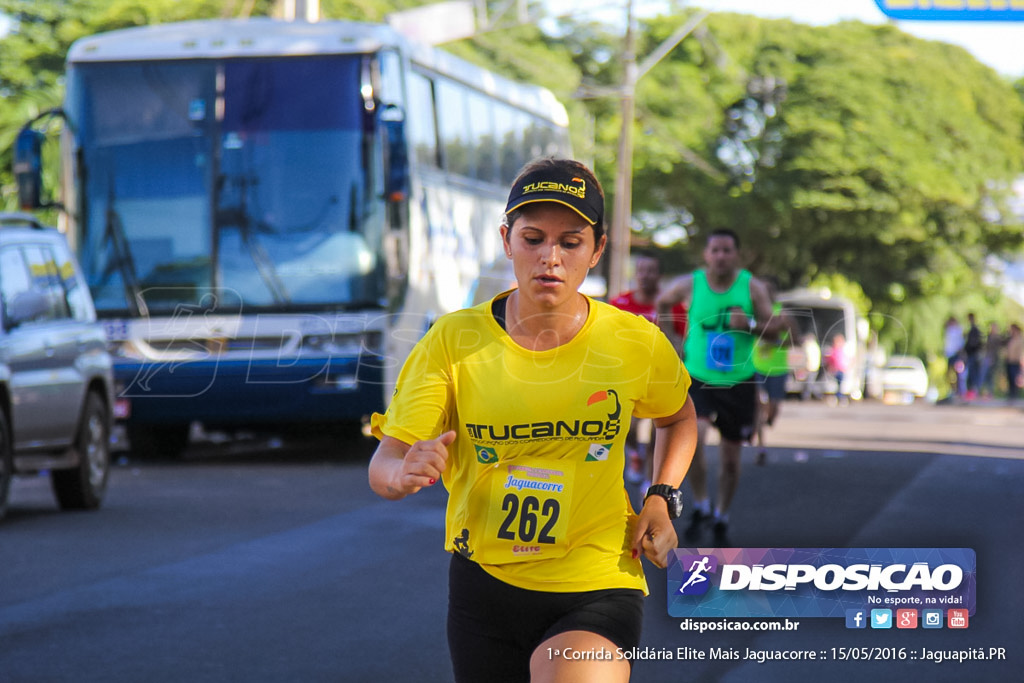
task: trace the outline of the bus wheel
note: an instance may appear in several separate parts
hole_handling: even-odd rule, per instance
[[[180,456],[189,444],[190,424],[158,425],[138,425],[130,423],[125,427],[130,446],[131,453],[138,458],[174,459]]]
[[[110,467],[109,411],[105,403],[96,393],[90,393],[87,398],[75,444],[79,457],[79,463],[74,468],[51,471],[51,484],[59,505],[63,509],[96,509],[100,507],[106,488]]]

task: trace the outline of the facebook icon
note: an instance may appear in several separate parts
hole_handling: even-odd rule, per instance
[[[862,609],[846,609],[846,627],[859,629],[862,628],[866,628],[867,624],[866,611]]]

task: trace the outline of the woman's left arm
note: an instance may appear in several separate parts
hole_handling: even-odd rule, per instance
[[[684,404],[675,414],[654,420],[655,432],[653,459],[654,484],[667,484],[674,488],[679,488],[690,466],[697,443],[697,422],[693,402],[688,395]],[[644,501],[635,530],[632,546],[634,557],[644,554],[652,563],[661,568],[666,566],[669,551],[677,547],[678,539],[668,509],[667,501],[660,496],[651,496]]]

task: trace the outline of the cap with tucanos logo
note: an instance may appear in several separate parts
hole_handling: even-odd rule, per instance
[[[528,204],[549,201],[562,204],[574,210],[592,226],[603,222],[604,202],[598,188],[588,184],[584,178],[568,169],[545,168],[533,171],[518,179],[511,190],[505,212],[507,214]]]

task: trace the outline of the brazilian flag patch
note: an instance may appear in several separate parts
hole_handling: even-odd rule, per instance
[[[477,459],[480,464],[488,464],[497,463],[498,457],[494,449],[492,448],[475,445]]]

